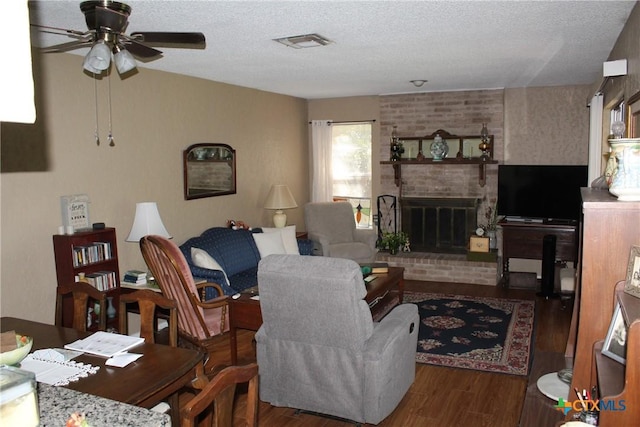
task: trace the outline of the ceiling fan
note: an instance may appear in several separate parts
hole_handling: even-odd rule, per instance
[[[95,74],[100,74],[109,68],[112,57],[118,71],[121,75],[134,69],[137,65],[134,57],[144,62],[160,58],[163,52],[154,47],[205,49],[205,37],[203,33],[197,32],[134,32],[129,35],[125,34],[128,23],[128,18],[131,12],[131,7],[123,3],[109,0],[93,0],[80,2],[80,9],[84,15],[88,31],[83,31],[31,24],[44,32],[68,36],[76,40],[43,48],[44,53],[63,52],[85,47],[92,47],[86,56],[83,65],[84,69]]]

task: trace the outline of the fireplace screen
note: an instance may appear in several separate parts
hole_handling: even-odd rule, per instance
[[[477,224],[477,209],[479,200],[475,198],[401,198],[401,216],[402,230],[408,234],[412,251],[440,253],[466,253],[470,234],[474,234]]]

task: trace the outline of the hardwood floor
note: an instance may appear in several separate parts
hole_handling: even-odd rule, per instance
[[[565,367],[564,354],[571,317],[572,301],[546,300],[535,296],[535,291],[473,285],[414,281],[405,281],[406,291],[431,292],[523,299],[536,299],[536,319],[533,362],[529,377],[499,374],[418,364],[416,370],[416,380],[394,412],[378,425],[382,427],[395,426],[422,426],[447,427],[472,425],[479,427],[532,427],[553,426],[562,419],[561,413],[553,408],[554,402],[539,393],[536,387],[536,380],[544,373],[553,372]],[[259,425],[266,427],[336,427],[352,425],[346,422],[307,414],[296,415],[293,409],[274,407],[261,401],[259,411]],[[239,364],[255,361],[255,348],[252,342],[254,332],[242,330],[238,333]],[[239,392],[236,402],[234,426],[242,426],[246,395]],[[230,364],[228,340],[225,336],[220,343],[219,359],[221,364]]]

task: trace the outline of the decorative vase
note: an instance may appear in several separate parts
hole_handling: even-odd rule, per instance
[[[112,319],[116,317],[116,310],[113,304],[113,297],[107,297],[108,306],[107,311],[107,317],[110,319]]]
[[[434,139],[430,147],[431,154],[434,161],[440,161],[447,156],[448,152],[448,146],[445,140],[438,134],[437,134]]]
[[[489,239],[489,249],[497,249],[497,239],[496,230],[487,230],[487,236]]]
[[[617,197],[622,201],[640,201],[640,138],[623,138],[621,139],[610,139],[611,150],[610,157],[605,174],[609,185],[609,192]]]

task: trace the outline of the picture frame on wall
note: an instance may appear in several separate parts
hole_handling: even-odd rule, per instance
[[[627,271],[625,284],[624,288],[624,292],[635,297],[640,298],[640,246],[635,246],[635,245],[631,247]]]
[[[614,312],[602,349],[602,354],[622,364],[626,364],[626,349],[627,327],[625,324],[620,305],[621,304],[617,303]]]

